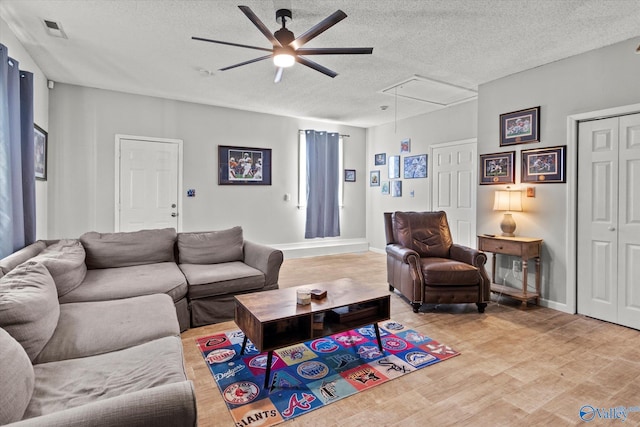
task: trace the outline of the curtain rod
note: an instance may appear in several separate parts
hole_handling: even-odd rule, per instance
[[[348,134],[339,134],[339,136],[344,137],[350,137],[350,135]],[[299,129],[299,132],[303,132],[306,130]]]

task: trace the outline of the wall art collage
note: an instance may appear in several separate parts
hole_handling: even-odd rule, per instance
[[[402,197],[402,179],[428,178],[428,154],[410,155],[411,151],[411,141],[408,137],[400,142],[400,155],[391,155],[387,156],[387,153],[379,153],[374,155],[374,166],[386,166],[386,179],[382,180],[382,170],[378,169],[370,171],[370,187],[381,187],[381,193],[384,195],[390,195],[393,197]]]

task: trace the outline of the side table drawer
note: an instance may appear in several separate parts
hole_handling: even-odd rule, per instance
[[[488,252],[504,254],[509,255],[522,256],[522,245],[518,242],[514,242],[502,240],[496,240],[484,238],[480,238],[480,250]]]

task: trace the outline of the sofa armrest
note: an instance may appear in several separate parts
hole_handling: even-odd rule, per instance
[[[283,255],[282,251],[260,244],[245,240],[244,243],[244,263],[263,272],[265,276],[265,287],[269,287],[277,284],[279,275],[279,271],[283,261]]]
[[[194,390],[191,380],[177,383],[168,384],[119,396],[56,412],[20,421],[10,425],[17,427],[83,427],[87,426],[98,427],[114,427],[123,426],[134,427],[169,426],[197,426],[197,416]]]
[[[450,257],[456,261],[463,262],[478,268],[483,267],[487,261],[487,257],[485,253],[478,250],[457,244],[453,244],[450,250]]]

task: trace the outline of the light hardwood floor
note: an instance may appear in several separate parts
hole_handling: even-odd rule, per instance
[[[519,426],[524,425],[557,426],[584,424],[578,412],[583,405],[606,410],[615,407],[640,407],[640,331],[634,330],[585,317],[536,306],[522,308],[518,303],[504,299],[490,303],[484,314],[477,313],[475,305],[424,307],[422,312],[414,314],[408,303],[396,293],[391,298],[391,318],[459,351],[461,355],[362,392],[287,422],[282,426],[421,426],[430,424],[440,426]],[[386,287],[386,255],[370,252],[364,253],[285,260],[280,273],[280,287],[286,287],[348,277]],[[187,374],[195,384],[199,426],[234,426],[233,422],[214,381],[195,344],[195,338],[234,328],[233,321],[189,330],[182,334]],[[640,412],[631,412],[623,425],[640,425]],[[597,419],[593,425],[616,425],[621,421]]]

